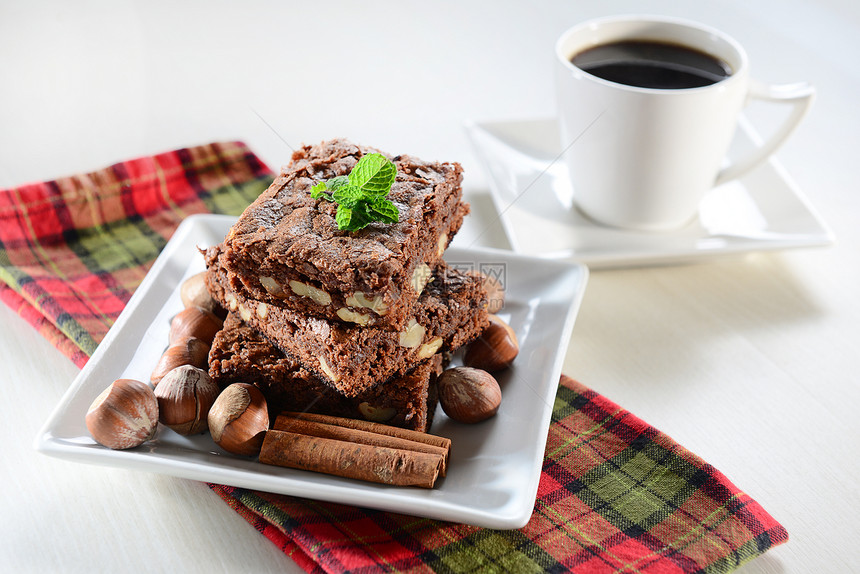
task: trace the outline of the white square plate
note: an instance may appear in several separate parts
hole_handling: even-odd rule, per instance
[[[133,378],[148,382],[150,373],[166,344],[170,318],[183,307],[178,294],[180,282],[205,268],[197,249],[220,242],[236,218],[210,215],[188,217],[175,233],[111,330],[64,396],[34,442],[37,450],[48,455],[89,463],[100,464],[379,509],[499,529],[519,528],[529,520],[535,500],[553,403],[565,353],[587,280],[587,268],[576,263],[548,261],[496,250],[448,249],[445,257],[449,264],[477,269],[498,275],[507,289],[505,308],[498,314],[510,322],[520,340],[521,351],[513,367],[498,376],[504,399],[496,417],[476,425],[463,425],[450,420],[439,409],[431,432],[453,440],[449,472],[432,490],[383,486],[303,471],[264,465],[251,458],[232,455],[218,448],[207,433],[185,438],[160,425],[157,438],[133,450],[113,451],[95,443],[85,427],[85,414],[92,400],[116,378]]]
[[[573,205],[574,196],[561,155],[561,148],[556,119],[471,123],[466,124],[466,130],[489,181],[490,190],[508,239],[516,252],[535,256],[580,261],[592,268],[634,266],[687,262],[715,256],[748,252],[830,245],[835,239],[780,164],[773,158],[743,177],[714,188],[701,201],[698,219],[678,230],[667,232],[637,232],[602,226],[583,216]],[[732,157],[758,144],[759,138],[743,120],[729,152]]]

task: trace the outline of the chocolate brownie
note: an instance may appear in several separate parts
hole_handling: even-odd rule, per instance
[[[282,351],[295,357],[311,372],[345,396],[355,397],[391,376],[440,352],[452,351],[478,337],[488,323],[486,307],[487,297],[483,278],[458,272],[441,263],[437,264],[433,276],[416,305],[410,320],[401,332],[373,327],[363,327],[308,316],[280,306],[256,300],[248,296],[240,282],[232,281],[219,264],[219,247],[207,249],[207,285],[212,296],[228,310],[238,313],[244,322],[261,333]]]
[[[316,183],[349,173],[362,155],[379,150],[354,144],[342,138],[299,149],[271,186],[246,209],[225,237],[223,265],[232,280],[240,280],[248,294],[256,300],[271,303],[276,301],[298,312],[327,319],[399,330],[411,319],[411,310],[420,295],[432,268],[460,227],[469,207],[462,199],[462,167],[456,163],[427,162],[408,155],[388,156],[396,165],[397,174],[388,197],[399,209],[399,223],[373,223],[358,232],[339,231],[335,219],[337,206],[334,202],[311,198],[310,189]]]
[[[246,325],[235,314],[230,313],[213,341],[209,357],[209,374],[223,388],[233,383],[244,382],[257,385],[264,394],[273,415],[286,411],[312,412],[350,418],[364,419],[425,432],[429,430],[437,404],[435,381],[442,369],[443,361],[441,353],[423,361],[406,373],[397,373],[388,381],[354,397],[348,398],[336,392],[289,355],[283,353],[260,334]]]

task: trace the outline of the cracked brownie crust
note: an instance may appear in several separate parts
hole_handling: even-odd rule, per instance
[[[426,281],[427,271],[440,260],[443,252],[460,227],[470,207],[462,201],[462,167],[456,163],[426,162],[408,155],[388,156],[397,166],[397,176],[388,197],[398,208],[401,220],[395,224],[374,223],[356,232],[339,231],[335,221],[336,203],[311,198],[310,189],[315,183],[348,173],[362,155],[379,150],[354,144],[344,139],[335,139],[299,149],[275,181],[242,215],[225,238],[222,265],[233,281],[240,281],[249,295],[255,299],[271,303],[277,301],[298,312],[323,318],[399,330],[405,325]]]

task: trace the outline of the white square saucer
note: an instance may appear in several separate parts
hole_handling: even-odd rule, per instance
[[[772,158],[742,178],[714,188],[702,199],[698,218],[683,228],[668,232],[637,232],[599,225],[580,213],[573,205],[573,193],[561,155],[556,119],[539,119],[490,122],[470,122],[466,124],[467,134],[487,175],[492,196],[505,232],[514,250],[527,255],[579,261],[592,268],[638,266],[687,262],[716,256],[749,252],[832,245],[833,235],[779,163]],[[746,122],[742,121],[729,156],[758,144],[758,137]]]

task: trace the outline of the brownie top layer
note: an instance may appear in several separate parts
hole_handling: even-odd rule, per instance
[[[393,277],[403,277],[412,256],[425,250],[426,245],[436,246],[438,238],[428,231],[439,229],[438,221],[448,212],[452,201],[459,203],[461,195],[462,167],[456,163],[426,162],[408,155],[391,156],[373,148],[356,145],[344,139],[334,139],[312,146],[305,146],[293,153],[292,160],[273,183],[241,216],[225,240],[225,247],[235,264],[290,267],[325,283],[340,282],[376,291],[385,288]],[[338,230],[335,218],[337,206],[334,202],[311,198],[310,188],[318,182],[349,173],[361,156],[371,152],[383,153],[396,164],[397,175],[388,197],[399,209],[399,223],[373,223],[361,230],[352,232]]]

